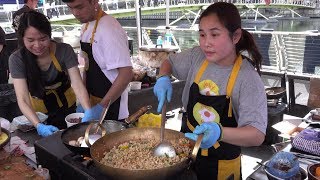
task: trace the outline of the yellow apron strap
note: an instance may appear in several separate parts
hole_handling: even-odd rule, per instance
[[[194,81],[197,85],[199,83],[200,79],[202,76],[208,65],[208,61],[206,60],[204,60],[204,61],[198,71],[198,72],[195,77]]]
[[[231,73],[230,77],[228,81],[227,88],[227,98],[230,98],[230,102],[228,112],[228,117],[232,117],[232,98],[231,100],[232,93],[236,79],[240,70],[242,62],[242,57],[243,56],[239,55],[236,60]]]
[[[31,102],[31,104],[33,108],[36,112],[48,113],[48,111],[45,105],[43,100],[35,97],[33,97],[29,94]]]
[[[226,179],[231,176],[233,175],[235,180],[242,179],[240,178],[241,162],[241,156],[238,156],[237,158],[229,160],[219,160],[218,163],[218,178],[216,179]]]
[[[62,69],[57,59],[53,53],[54,52],[50,51],[50,56],[54,65],[59,72],[62,72]]]
[[[56,91],[54,90],[50,90],[52,89],[48,90],[47,89],[46,95],[48,95],[52,93],[56,96],[57,102],[59,106],[60,108],[61,106],[62,108],[63,104],[60,99]]]
[[[94,40],[94,37],[97,27],[99,21],[103,15],[103,11],[101,8],[98,13],[98,14],[94,27],[94,29],[93,29],[90,41],[90,45],[92,45]],[[87,30],[89,23],[86,23],[85,28],[82,33],[83,33]]]

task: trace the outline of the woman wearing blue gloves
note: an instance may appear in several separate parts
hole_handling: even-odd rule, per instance
[[[263,83],[260,77],[261,56],[250,33],[241,28],[241,19],[237,9],[232,3],[216,2],[208,7],[200,16],[199,33],[199,37],[200,47],[195,47],[180,53],[171,55],[162,63],[157,81],[154,87],[154,92],[158,99],[159,103],[157,111],[160,112],[165,100],[170,102],[172,94],[172,88],[169,76],[171,74],[181,80],[187,80],[182,95],[183,106],[187,111],[187,118],[183,119],[181,132],[186,132],[185,136],[191,139],[196,140],[199,134],[204,134],[204,136],[198,156],[194,166],[198,179],[226,179],[232,177],[235,179],[241,179],[240,156],[241,150],[240,146],[258,146],[264,141],[267,124],[267,102]],[[250,58],[242,55],[245,50]]]
[[[90,105],[88,93],[83,83],[79,72],[77,58],[71,46],[67,44],[55,42],[51,40],[51,27],[50,23],[44,15],[35,11],[31,11],[26,13],[21,17],[18,32],[18,39],[21,44],[20,48],[11,55],[9,59],[9,67],[13,81],[19,107],[21,111],[36,128],[39,135],[47,137],[59,129],[66,128],[66,124],[64,120],[66,115],[74,112],[76,108],[76,95],[85,109],[90,109]],[[40,122],[36,112],[41,112],[48,115],[47,125]],[[87,115],[83,119],[90,119],[91,117]]]

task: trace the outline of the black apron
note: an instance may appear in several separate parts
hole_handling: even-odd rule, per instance
[[[54,81],[50,82],[51,83],[45,82],[45,95],[41,98],[36,97],[32,96],[32,92],[30,92],[30,97],[32,106],[35,111],[44,113],[48,115],[47,124],[53,125],[59,128],[59,129],[63,129],[67,127],[64,120],[67,115],[71,113],[75,112],[76,104],[76,97],[74,92],[71,86],[71,83],[67,74],[62,69],[60,65],[53,52],[49,52],[54,66],[58,72],[58,74]]]
[[[112,85],[111,81],[107,78],[95,60],[92,53],[92,44],[94,36],[94,32],[93,34],[90,43],[80,42],[81,47],[81,51],[86,52],[82,54],[86,54],[89,61],[88,67],[86,67],[86,87],[90,96],[90,101],[92,106],[96,105],[96,104],[101,102],[102,99],[111,87]],[[120,105],[121,96],[113,102],[110,106],[106,116],[105,119],[118,120]],[[102,15],[102,10],[100,10],[98,17],[96,21],[95,29],[92,31],[95,31],[99,21],[103,14]],[[86,28],[88,25],[87,23]]]
[[[203,73],[206,69],[209,61],[205,60],[199,69],[194,81],[190,88],[188,105],[187,106],[187,116],[188,118],[186,122],[184,120],[182,127],[182,132],[192,132],[196,126],[205,121],[209,122],[212,121],[219,123],[224,127],[237,127],[237,123],[232,111],[231,95],[233,87],[242,63],[242,58],[240,54],[238,57],[230,75],[227,87],[227,95],[222,95],[208,96],[200,94],[199,83],[205,84],[204,83],[210,84],[208,80],[204,80],[199,82]],[[218,142],[208,149],[201,149],[197,155],[197,159],[194,165],[198,180],[205,179],[223,179],[223,180],[233,176],[235,180],[241,178],[241,164],[240,159],[241,147],[223,142]]]

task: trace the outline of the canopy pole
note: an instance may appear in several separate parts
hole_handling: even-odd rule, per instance
[[[43,0],[43,5],[42,3],[43,10],[43,14],[46,16],[48,16],[47,10],[50,10],[46,8],[50,8],[50,4],[48,7],[46,4],[46,0]]]
[[[169,8],[170,4],[170,0],[166,0],[166,26],[168,29],[169,25],[169,17],[170,19],[169,15],[170,17],[169,12],[170,12]]]
[[[17,10],[21,7],[19,7],[20,5],[19,4],[19,0],[16,0]]]
[[[137,32],[138,44],[138,48],[139,50],[142,45],[142,39],[141,24],[141,13],[140,0],[136,0],[135,2],[136,16],[136,20]]]

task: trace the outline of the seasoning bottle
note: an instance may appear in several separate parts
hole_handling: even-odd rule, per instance
[[[171,45],[172,41],[172,35],[169,27],[166,27],[166,31],[165,35],[164,46],[166,47],[170,47],[172,44]]]
[[[156,42],[156,47],[161,47],[162,49],[163,43],[162,36],[158,36],[157,43]]]
[[[42,168],[42,167],[40,164],[37,169],[35,171],[38,175],[42,177],[46,180],[50,180],[51,178],[49,172],[50,171],[46,168]]]

